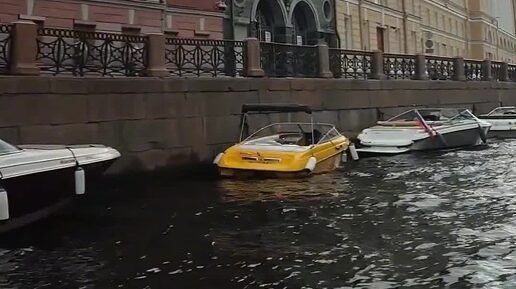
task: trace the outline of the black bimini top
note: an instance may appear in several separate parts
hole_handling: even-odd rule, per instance
[[[244,104],[242,107],[242,113],[255,112],[304,112],[309,114],[313,113],[310,107],[306,105],[296,104]]]

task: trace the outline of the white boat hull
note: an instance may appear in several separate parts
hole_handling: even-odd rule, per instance
[[[479,127],[476,123],[459,126],[436,128],[436,135],[431,135],[419,129],[408,128],[390,129],[380,129],[376,128],[377,132],[374,137],[367,136],[363,133],[358,137],[361,147],[356,150],[362,153],[385,154],[396,154],[414,151],[437,150],[473,146],[483,144],[489,131],[490,126],[485,124]],[[374,134],[375,127],[364,131]]]
[[[492,126],[487,137],[492,138],[516,138],[516,118],[480,118],[484,121],[491,123]]]
[[[2,216],[9,216],[0,221],[0,233],[28,224],[46,216],[63,206],[73,198],[76,192],[75,171],[79,167],[85,170],[86,179],[90,180],[100,175],[120,156],[119,152],[112,148],[101,146],[21,146],[22,150],[10,154],[0,155],[0,187],[4,189],[7,195],[7,212],[0,212]]]

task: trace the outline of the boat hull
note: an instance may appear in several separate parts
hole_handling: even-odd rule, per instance
[[[46,217],[64,207],[74,199],[75,195],[75,178],[74,180],[75,167],[68,167],[61,169],[53,170],[31,174],[0,180],[0,185],[7,193],[9,205],[9,219],[4,221],[0,221],[0,234],[26,225]],[[112,160],[81,166],[85,172],[87,182],[86,186],[104,173],[103,172],[115,161]]]
[[[296,171],[286,171],[264,170],[242,169],[227,168],[223,168],[219,167],[219,172],[220,176],[228,178],[282,178],[286,179],[293,178],[302,178],[310,176],[316,174],[322,174],[330,172],[340,167],[341,162],[343,157],[344,151],[338,153],[323,160],[317,162],[313,170],[311,171],[307,169],[300,170]]]
[[[500,116],[496,117],[492,116],[493,117],[489,117],[479,118],[482,120],[491,123],[492,126],[487,137],[492,138],[516,138],[516,118],[509,118],[505,116]]]
[[[491,127],[487,126],[482,127],[475,127],[467,129],[445,132],[411,141],[409,145],[401,146],[367,146],[367,145],[360,147],[357,151],[363,154],[395,154],[406,153],[412,151],[423,151],[436,150],[449,149],[461,147],[469,147],[483,144]]]

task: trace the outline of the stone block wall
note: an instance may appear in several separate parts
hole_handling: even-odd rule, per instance
[[[410,81],[374,81],[319,79],[161,79],[157,78],[123,79],[72,78],[50,77],[2,77],[0,81],[0,138],[15,144],[41,143],[60,144],[100,143],[112,146],[120,150],[123,156],[112,168],[113,173],[136,171],[146,171],[193,164],[210,163],[214,156],[239,139],[240,109],[243,103],[306,103],[319,110],[314,114],[316,121],[334,123],[346,136],[353,137],[362,129],[375,124],[377,120],[388,118],[413,106],[439,107],[443,106],[471,108],[476,114],[484,113],[499,105],[516,105],[516,83],[506,82]],[[251,128],[255,129],[269,121],[286,121],[285,114],[251,118]],[[303,114],[296,114],[291,117],[295,120],[308,120]]]

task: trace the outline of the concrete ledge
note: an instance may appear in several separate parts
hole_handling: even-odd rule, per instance
[[[375,124],[379,118],[388,118],[415,106],[443,106],[472,108],[477,113],[484,113],[500,104],[507,105],[516,105],[516,82],[378,80],[245,78],[112,78],[32,77],[0,77],[0,137],[14,143],[101,143],[113,146],[121,151],[123,156],[113,167],[113,172],[148,171],[209,163],[215,155],[239,139],[241,106],[245,103],[304,103],[319,109],[313,114],[317,121],[335,123],[339,129],[352,138],[364,128]],[[270,122],[288,120],[287,115],[271,114],[266,116],[250,116],[250,128],[256,129]],[[293,120],[307,121],[307,117],[303,114],[291,114]]]

